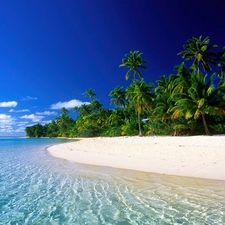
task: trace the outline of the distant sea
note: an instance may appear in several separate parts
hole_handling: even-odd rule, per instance
[[[70,140],[54,139],[10,138],[0,137],[0,225],[7,225],[103,225],[146,225],[150,224],[165,225],[195,224],[202,225],[209,224],[211,225],[216,224],[220,225],[225,224],[225,181],[206,180],[162,175],[102,167],[83,165],[61,159],[55,158],[48,154],[46,148],[51,145],[69,141]]]

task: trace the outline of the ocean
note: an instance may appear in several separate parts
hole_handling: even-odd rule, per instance
[[[47,152],[46,148],[52,145],[66,142],[71,140],[48,138],[39,139],[31,138],[20,138],[0,137],[0,225],[96,225],[154,225],[173,225],[188,224],[203,225],[207,224],[211,225],[216,224],[220,225],[225,224],[225,181],[221,181],[170,176],[104,167],[88,165],[84,165],[53,157]]]

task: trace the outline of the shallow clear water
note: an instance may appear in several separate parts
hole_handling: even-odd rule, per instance
[[[54,158],[47,153],[46,147],[57,143],[64,142],[67,140],[55,139],[0,138],[0,224],[35,225],[67,224],[69,225],[84,224],[93,225],[100,224],[116,225],[179,224],[225,224],[225,181],[218,181],[159,175],[132,171],[115,169],[107,167],[100,167],[84,165],[79,164],[60,159]]]

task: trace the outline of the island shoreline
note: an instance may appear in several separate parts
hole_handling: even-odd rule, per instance
[[[219,180],[225,180],[225,149],[224,145],[225,141],[225,136],[200,136],[178,137],[163,137],[159,136],[149,137],[141,137],[136,136],[132,137],[108,137],[86,138],[76,138],[77,141],[54,145],[47,148],[48,152],[55,157],[84,164],[100,166],[106,166],[116,168],[133,170],[153,173],[188,177]]]

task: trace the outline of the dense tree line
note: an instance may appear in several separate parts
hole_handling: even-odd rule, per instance
[[[156,82],[156,87],[151,83],[146,83],[143,78],[141,73],[141,69],[146,69],[146,61],[142,59],[142,53],[136,51],[126,54],[120,66],[129,68],[124,78],[128,79],[133,74],[133,80],[131,84],[124,89],[121,85],[116,87],[108,94],[111,98],[110,103],[116,105],[114,110],[103,108],[101,102],[96,98],[96,94],[91,88],[85,91],[85,96],[90,98],[90,103],[73,109],[79,114],[76,119],[70,118],[68,109],[62,108],[61,115],[56,117],[51,123],[45,125],[37,124],[26,128],[26,134],[30,137],[82,137],[105,136],[136,135],[177,135],[216,134],[225,133],[225,47],[218,53],[213,52],[217,45],[211,45],[208,37],[202,40],[202,35],[198,38],[193,37],[183,47],[183,51],[178,53],[185,60],[191,60],[191,66],[187,67],[184,62],[174,68],[175,73],[168,76],[164,75],[159,78]]]

